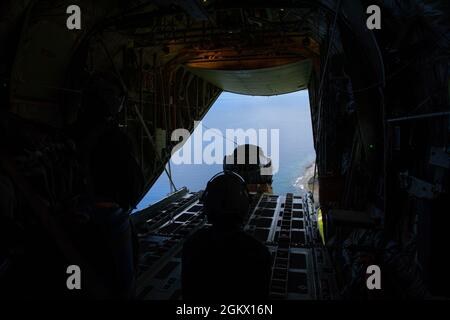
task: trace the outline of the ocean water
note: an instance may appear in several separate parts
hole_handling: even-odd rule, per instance
[[[194,162],[195,142],[194,135],[209,129],[213,130],[217,140],[222,140],[224,150],[231,140],[226,138],[226,129],[253,129],[257,130],[264,129],[268,130],[268,146],[260,145],[266,155],[271,156],[271,152],[277,149],[270,146],[276,139],[270,139],[271,129],[279,129],[279,171],[273,175],[273,193],[284,193],[291,192],[295,194],[301,193],[302,189],[299,181],[306,169],[315,159],[308,92],[304,90],[293,93],[271,97],[247,96],[228,93],[222,93],[211,108],[202,121],[202,125],[197,126],[193,134],[185,143],[181,152],[185,152],[189,147],[191,151],[191,162]],[[172,178],[177,188],[185,186],[192,191],[203,190],[211,177],[222,170],[222,164],[174,164],[172,155],[171,166]],[[170,193],[170,184],[167,175],[163,173],[138,205],[137,210],[144,208],[158,201]],[[200,142],[203,150],[210,142]]]

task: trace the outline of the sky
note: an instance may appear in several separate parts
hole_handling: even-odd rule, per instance
[[[259,134],[260,130],[267,132],[267,144],[260,145],[266,155],[271,156],[272,160],[279,157],[279,170],[273,177],[273,193],[301,192],[300,188],[296,183],[297,179],[303,175],[305,168],[313,162],[315,158],[313,143],[308,90],[288,94],[268,97],[240,95],[226,92],[222,93],[202,120],[202,125],[198,125],[179,153],[178,162],[184,153],[185,160],[189,158],[191,163],[175,164],[172,155],[171,166],[172,178],[177,188],[185,186],[191,191],[203,190],[208,180],[215,174],[222,171],[222,164],[205,164],[203,158],[203,164],[192,164],[194,160],[195,147],[201,146],[200,155],[205,152],[206,147],[216,140],[222,140],[218,145],[223,144],[223,148],[216,148],[216,152],[206,153],[215,156],[218,149],[225,155],[227,143],[233,145],[233,140],[227,139],[226,130],[234,130],[238,129],[253,130]],[[170,191],[170,185],[167,175],[163,172],[159,178],[137,207],[138,210],[146,207],[166,196]],[[197,139],[205,136],[205,132],[209,133],[210,142]],[[278,153],[274,146],[279,140]],[[190,149],[191,157],[186,157],[189,151],[186,147]],[[276,139],[276,133],[278,129],[279,139]],[[265,142],[258,139],[258,143]],[[221,154],[216,158],[222,158]]]

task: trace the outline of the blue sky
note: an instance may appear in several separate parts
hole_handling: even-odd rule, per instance
[[[296,179],[303,174],[305,167],[314,161],[315,155],[313,145],[308,93],[306,90],[288,94],[268,97],[239,95],[225,92],[221,94],[202,121],[204,131],[208,128],[213,128],[224,135],[226,129],[279,129],[280,142],[279,147],[279,160],[280,167],[278,173],[274,175],[273,184],[274,193],[299,192],[295,184]],[[187,186],[190,191],[198,191],[204,189],[206,183],[212,175],[222,170],[222,165],[190,164],[175,165],[171,163],[172,177],[177,187]],[[159,200],[170,192],[170,185],[167,177],[164,172],[138,206],[139,210]],[[189,146],[191,141],[185,142]]]

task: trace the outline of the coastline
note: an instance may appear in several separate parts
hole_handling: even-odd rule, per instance
[[[303,175],[296,179],[295,186],[307,192],[313,192],[314,200],[315,203],[319,202],[318,201],[319,192],[319,188],[317,176],[317,171],[316,173],[316,177],[314,177],[315,163],[315,161],[307,165],[305,168]]]

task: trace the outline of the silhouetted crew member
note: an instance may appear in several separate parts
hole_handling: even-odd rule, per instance
[[[135,158],[134,144],[131,138],[117,126],[117,117],[122,109],[126,94],[119,79],[113,74],[107,73],[93,75],[84,91],[83,100],[83,107],[79,114],[79,119],[72,129],[72,133],[80,149],[81,164],[86,175],[86,186],[90,198],[85,208],[80,208],[87,221],[83,223],[76,224],[73,229],[73,238],[78,240],[76,244],[78,249],[83,255],[95,278],[84,283],[84,287],[91,297],[98,298],[134,298],[136,275],[137,253],[137,240],[129,218],[129,212],[138,202],[144,186],[144,178],[140,166]]]
[[[134,298],[136,276],[137,250],[133,231],[129,216],[130,211],[138,201],[144,186],[144,181],[142,173],[138,164],[134,157],[134,152],[131,139],[118,128],[108,130],[98,139],[95,149],[91,151],[90,166],[90,175],[91,180],[93,208],[86,212],[89,220],[84,226],[80,226],[79,230],[82,236],[78,237],[80,250],[84,255],[89,266],[96,274],[99,285],[103,286],[104,292],[95,293],[95,288],[92,289],[95,298],[102,298],[125,299]],[[86,283],[85,287],[89,288],[90,283]]]
[[[115,80],[103,75],[93,77],[83,92],[83,104],[74,124],[63,133],[59,131],[40,130],[20,119],[8,123],[0,116],[0,131],[8,134],[12,138],[0,134],[0,148],[14,161],[1,157],[0,166],[0,297],[15,298],[88,298],[109,299],[134,298],[135,289],[137,253],[137,239],[130,221],[129,212],[138,202],[144,188],[144,178],[139,164],[136,160],[133,141],[118,125],[117,119],[126,95]],[[81,272],[81,290],[69,290],[66,280],[70,277],[66,272],[68,265],[79,265]],[[22,127],[27,129],[22,136],[17,134],[23,132]],[[25,153],[21,149],[34,151]],[[20,168],[14,164],[21,163]]]
[[[234,172],[226,171],[213,177],[208,183],[202,198],[204,203],[204,210],[212,227],[202,229],[193,234],[185,243],[182,256],[182,289],[183,299],[189,300],[204,299],[212,300],[251,299],[267,298],[270,284],[271,268],[271,256],[266,246],[242,230],[242,223],[249,210],[249,196],[244,180]]]

